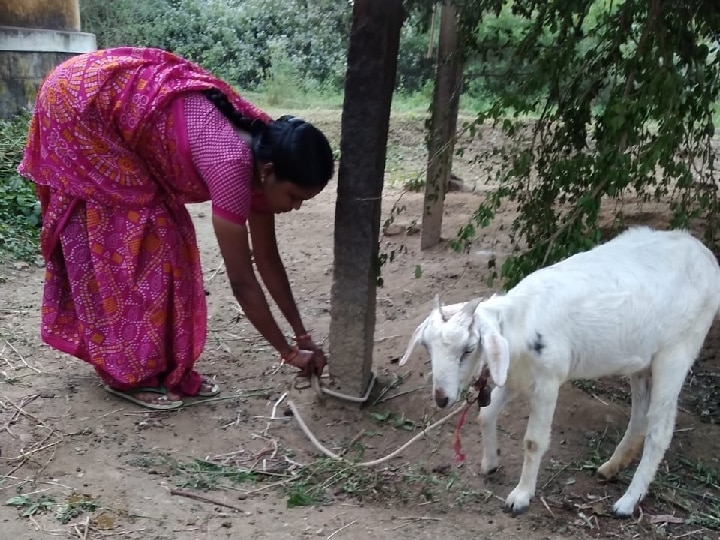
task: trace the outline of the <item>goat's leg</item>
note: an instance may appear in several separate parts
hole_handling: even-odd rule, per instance
[[[524,439],[524,460],[522,472],[519,483],[506,499],[505,504],[506,509],[516,515],[525,511],[534,495],[539,467],[542,458],[549,445],[553,418],[560,385],[559,381],[544,378],[536,380],[536,386],[530,399],[530,414],[527,428]]]
[[[677,401],[687,372],[699,349],[699,345],[694,347],[684,344],[672,349],[658,353],[653,360],[649,410],[647,416],[648,426],[644,441],[643,454],[629,487],[625,493],[613,506],[614,514],[620,517],[632,516],[637,503],[643,499],[672,438],[677,410]]]
[[[647,414],[650,402],[651,376],[649,369],[630,375],[630,381],[632,396],[631,415],[626,432],[614,452],[611,458],[598,468],[598,474],[606,479],[612,478],[622,469],[629,465],[642,447],[648,424]]]
[[[481,433],[482,445],[481,473],[486,474],[492,473],[498,468],[499,464],[497,436],[497,420],[500,414],[509,401],[513,398],[514,392],[505,387],[496,387],[492,389],[490,403],[487,407],[481,408],[478,418]]]

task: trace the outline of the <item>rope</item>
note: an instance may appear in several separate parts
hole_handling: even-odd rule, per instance
[[[396,456],[430,432],[460,412],[468,409],[471,404],[466,404],[457,408],[416,435],[400,447],[387,455],[374,460],[357,463],[348,460],[326,448],[311,431],[303,419],[297,407],[293,401],[289,399],[288,404],[301,429],[317,449],[329,458],[358,467],[372,467],[388,461]],[[363,397],[348,396],[331,390],[321,385],[319,379],[316,375],[311,375],[310,385],[322,401],[328,395],[344,400],[363,403],[367,401],[376,379],[374,372],[372,378]],[[276,403],[275,407],[288,395],[284,394]]]
[[[365,403],[368,399],[371,392],[374,387],[376,380],[376,376],[374,372],[371,372],[371,379],[366,390],[364,395],[360,397],[348,395],[333,390],[320,384],[320,378],[314,374],[311,376],[309,384],[306,386],[301,386],[296,383],[300,377],[296,377],[295,389],[302,390],[311,387],[315,392],[318,398],[323,402],[326,396],[331,396],[344,401],[359,403]]]
[[[321,398],[323,394],[334,397],[341,400],[358,403],[365,403],[367,400],[374,386],[376,379],[375,373],[371,371],[371,379],[363,397],[356,397],[340,393],[320,385],[317,377],[312,377],[311,381],[317,381],[317,385],[313,387]]]
[[[291,399],[288,404],[302,430],[308,438],[320,452],[333,459],[339,461],[358,467],[372,467],[383,463],[392,459],[429,432],[438,427],[451,418],[466,408],[465,405],[457,408],[453,411],[419,433],[400,447],[386,456],[370,461],[357,463],[350,461],[331,451],[324,446],[317,438],[308,427],[302,418],[294,402]]]

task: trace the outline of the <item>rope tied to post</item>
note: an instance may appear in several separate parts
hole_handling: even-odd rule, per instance
[[[358,467],[373,467],[389,461],[397,456],[428,433],[440,426],[459,413],[462,413],[455,432],[454,447],[457,457],[463,456],[459,461],[463,461],[465,456],[460,452],[460,445],[459,432],[469,409],[476,401],[481,408],[490,404],[490,390],[487,384],[489,373],[485,367],[472,387],[479,393],[473,398],[469,398],[463,406],[458,407],[439,420],[424,429],[398,448],[389,454],[380,458],[363,462],[353,462],[331,451],[323,445],[309,428],[302,417],[296,405],[292,399],[288,400],[288,406],[301,429],[317,449],[329,458]],[[341,399],[349,399],[354,402],[365,402],[371,391],[375,381],[374,373],[364,397],[359,398],[338,393],[322,385],[318,376],[314,374],[310,378],[309,385],[299,389],[312,387],[319,397],[320,402],[324,404],[325,396],[329,395]],[[276,403],[275,407],[287,396],[286,392]]]

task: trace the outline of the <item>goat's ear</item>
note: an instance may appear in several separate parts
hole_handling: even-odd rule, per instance
[[[434,309],[438,311],[440,314],[443,322],[447,322],[448,318],[444,312],[443,313],[442,305],[439,293],[436,293],[434,297]]]
[[[476,298],[466,303],[462,308],[462,312],[471,317],[474,317],[474,314],[478,306],[482,300],[481,298]]]
[[[447,304],[442,307],[442,314],[444,318],[449,320],[450,318],[462,310],[462,309],[468,302],[461,302],[454,304]]]
[[[415,330],[411,338],[408,346],[405,353],[399,362],[400,367],[406,363],[410,356],[417,343],[423,341],[423,336],[425,329],[430,321],[430,317],[427,317]]]
[[[507,380],[510,358],[508,341],[496,330],[491,330],[483,334],[482,339],[482,344],[485,349],[489,371],[492,378],[497,386],[504,386]]]

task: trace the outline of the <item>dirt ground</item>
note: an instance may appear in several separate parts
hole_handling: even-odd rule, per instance
[[[583,381],[563,386],[555,418],[552,444],[541,466],[537,495],[527,514],[514,518],[502,513],[502,501],[519,479],[527,406],[521,400],[510,405],[500,420],[501,469],[487,479],[479,474],[480,435],[473,421],[462,429],[466,463],[457,467],[451,445],[455,422],[451,421],[379,468],[359,470],[323,459],[292,418],[284,415],[284,403],[276,408],[280,420],[269,419],[277,401],[292,380],[292,370],[278,367],[275,356],[243,317],[232,297],[212,232],[208,205],[191,206],[202,251],[209,311],[209,333],[206,351],[196,367],[222,384],[222,396],[169,413],[146,411],[105,393],[88,365],[41,345],[38,333],[43,268],[10,262],[0,269],[0,520],[3,538],[171,539],[252,538],[400,539],[493,537],[502,539],[637,538],[719,539],[720,523],[720,379],[720,326],[715,325],[683,393],[674,439],[648,496],[633,520],[614,520],[608,512],[627,486],[633,468],[614,483],[601,483],[594,469],[608,457],[624,432],[629,413],[628,386],[624,380]],[[421,214],[422,195],[405,192],[401,202],[407,207],[396,219],[399,234],[383,238],[382,251],[404,251],[383,268],[384,287],[378,290],[374,366],[377,382],[368,406],[358,409],[319,405],[310,390],[291,392],[311,430],[329,448],[355,458],[372,459],[386,455],[440,416],[431,402],[427,356],[419,350],[402,369],[394,362],[402,355],[413,330],[429,312],[435,291],[448,303],[491,293],[483,281],[490,258],[507,253],[507,237],[499,225],[482,232],[470,253],[458,255],[443,246],[421,253],[418,235],[405,232]],[[328,336],[336,182],[297,213],[279,219],[281,248],[305,322],[319,339]],[[392,121],[383,216],[401,196],[401,184],[423,170],[422,119],[408,116]],[[469,158],[459,159],[454,170],[474,190],[448,194],[443,237],[451,238],[483,197],[479,167]],[[337,138],[339,116],[317,114],[317,122]]]

